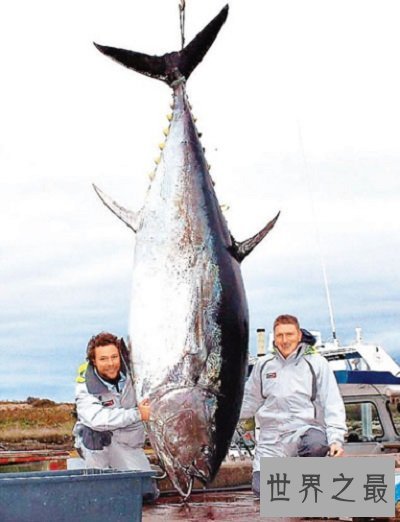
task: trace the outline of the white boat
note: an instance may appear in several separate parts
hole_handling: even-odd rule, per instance
[[[335,374],[345,404],[348,429],[348,433],[345,450],[347,455],[358,455],[392,453],[400,452],[400,367],[382,346],[363,342],[360,328],[356,328],[356,342],[342,347],[336,343],[327,343],[319,345],[319,351],[329,362]]]

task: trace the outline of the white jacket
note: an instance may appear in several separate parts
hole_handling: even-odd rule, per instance
[[[279,439],[290,433],[297,432],[301,434],[313,427],[324,430],[326,434],[329,445],[335,442],[343,444],[346,431],[345,411],[344,404],[334,374],[325,358],[316,352],[314,348],[302,342],[294,353],[285,359],[276,348],[274,353],[258,359],[246,384],[240,418],[244,419],[255,416],[260,428],[258,445],[273,444]],[[307,333],[312,340],[312,335],[304,330],[303,335],[308,341]]]
[[[111,442],[126,444],[132,448],[143,448],[145,436],[144,429],[140,414],[136,404],[136,397],[132,381],[127,375],[122,391],[118,392],[114,387],[106,385],[95,372],[93,366],[89,364],[85,372],[77,379],[76,392],[76,403],[78,420],[74,428],[75,442],[76,448],[82,445],[81,427],[85,426],[97,432],[111,432]]]

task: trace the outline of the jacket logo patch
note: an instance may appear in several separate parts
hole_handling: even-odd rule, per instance
[[[276,378],[277,376],[276,372],[271,372],[273,373],[267,373],[266,376],[267,380],[269,378]]]
[[[103,402],[102,403],[103,406],[109,407],[114,405],[114,401],[115,400],[111,399],[110,400]]]

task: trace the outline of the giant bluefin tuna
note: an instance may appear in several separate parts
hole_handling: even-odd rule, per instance
[[[100,51],[131,69],[166,82],[173,89],[173,107],[169,130],[157,169],[147,194],[143,208],[137,213],[124,209],[95,187],[103,202],[136,233],[131,311],[129,332],[133,367],[138,400],[149,398],[151,415],[147,426],[151,444],[174,485],[181,495],[188,497],[195,477],[206,483],[213,479],[226,454],[238,420],[247,368],[248,340],[248,310],[239,264],[275,224],[277,216],[252,238],[242,242],[235,241],[228,228],[215,194],[207,163],[186,95],[186,80],[208,50],[227,17],[227,5],[182,51],[156,56],[94,44]]]

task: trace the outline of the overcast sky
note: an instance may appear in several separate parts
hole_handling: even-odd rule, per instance
[[[233,234],[239,241],[251,236],[281,209],[281,216],[274,230],[242,264],[249,304],[252,333],[250,351],[255,352],[255,328],[269,328],[276,315],[287,312],[298,315],[304,328],[321,330],[325,339],[330,339],[330,326],[321,268],[321,254],[325,260],[340,342],[352,341],[355,327],[362,326],[365,340],[382,344],[392,355],[400,351],[399,267],[400,263],[399,205],[400,183],[400,37],[397,1],[232,0],[228,19],[213,47],[188,81],[188,91],[221,203],[231,206],[226,216]],[[134,242],[133,234],[101,204],[90,185],[93,181],[127,208],[140,209],[167,121],[171,92],[166,85],[123,68],[100,54],[91,41],[159,55],[180,48],[178,0],[35,0],[16,0],[0,4],[0,169],[1,191],[0,220],[0,347],[3,363],[0,367],[0,399],[23,399],[29,395],[72,401],[75,369],[83,359],[88,337],[104,329],[126,336]],[[187,0],[186,37],[188,42],[226,3],[218,0]]]

